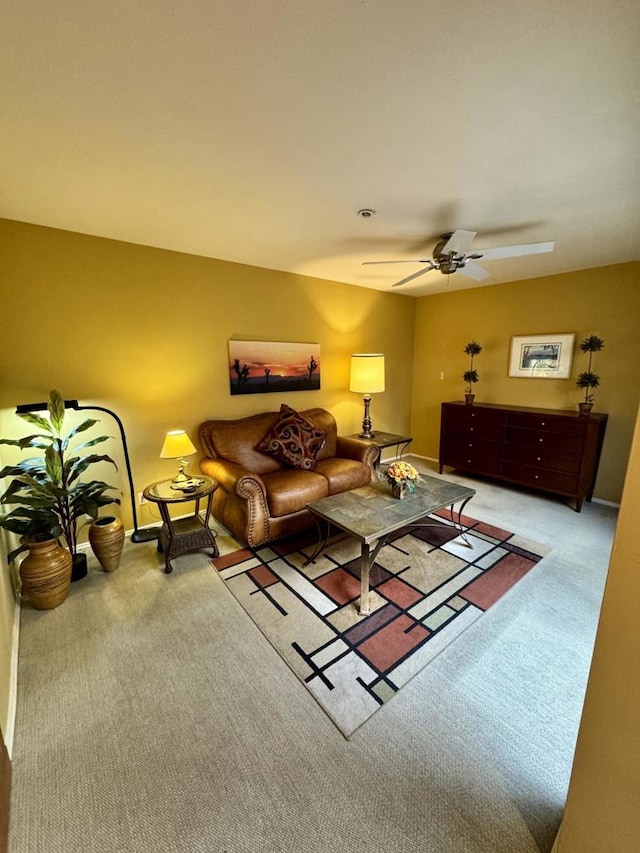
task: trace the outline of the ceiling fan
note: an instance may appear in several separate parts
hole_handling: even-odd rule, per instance
[[[429,259],[386,261],[369,261],[362,264],[407,263],[427,264],[426,268],[412,274],[393,284],[393,288],[402,285],[432,270],[438,270],[443,274],[448,275],[457,272],[478,282],[488,277],[489,273],[475,262],[480,259],[493,260],[550,252],[555,248],[555,242],[544,242],[483,249],[467,254],[477,232],[464,230],[456,230],[442,234],[433,251],[433,257]]]

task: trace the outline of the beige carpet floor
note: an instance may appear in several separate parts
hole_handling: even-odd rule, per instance
[[[21,620],[18,709],[14,747],[10,853],[211,853],[363,851],[382,849],[389,853],[527,853],[550,851],[563,809],[616,516],[614,508],[588,503],[578,515],[555,499],[472,480],[478,491],[473,511],[490,524],[503,525],[552,548],[552,553],[509,593],[509,608],[496,607],[485,614],[346,741],[216,576],[205,553],[178,557],[173,574],[166,576],[153,544],[127,544],[122,565],[113,575],[104,575],[91,557],[89,577],[73,586],[70,598],[59,609],[43,613],[24,606]],[[223,551],[237,546],[222,535]]]

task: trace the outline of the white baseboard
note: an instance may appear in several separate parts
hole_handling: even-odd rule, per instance
[[[18,668],[19,637],[20,627],[20,599],[16,597],[14,612],[13,628],[11,642],[11,651],[8,704],[7,713],[7,728],[3,735],[8,755],[11,760],[12,756],[17,708]]]
[[[405,456],[412,456],[419,459],[423,459],[427,461],[438,463],[438,459],[437,459],[413,452],[410,450],[405,453]]]
[[[620,509],[620,504],[618,503],[599,498],[593,497],[591,502],[595,503]]]

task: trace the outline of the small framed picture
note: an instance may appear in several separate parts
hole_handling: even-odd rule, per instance
[[[572,360],[575,338],[575,333],[565,334],[529,335],[512,337],[509,370],[509,377],[515,377],[549,379],[566,379],[570,377]]]

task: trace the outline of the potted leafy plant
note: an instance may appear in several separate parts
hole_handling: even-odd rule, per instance
[[[600,386],[600,377],[592,371],[592,363],[593,353],[601,350],[605,344],[604,340],[595,335],[590,335],[581,342],[580,349],[582,352],[589,353],[589,361],[587,370],[580,373],[577,378],[576,382],[576,386],[585,390],[585,397],[583,402],[579,403],[579,410],[581,415],[588,416],[592,409],[594,397],[593,390]]]
[[[120,503],[119,498],[105,493],[116,488],[100,480],[83,481],[79,478],[93,463],[106,462],[118,467],[110,456],[86,453],[87,449],[107,440],[109,436],[100,436],[76,443],[78,436],[97,424],[96,419],[87,419],[64,435],[65,404],[58,391],[51,390],[48,402],[48,418],[32,413],[22,413],[17,416],[40,431],[18,439],[0,439],[1,444],[40,451],[39,455],[24,459],[16,465],[5,466],[0,472],[0,477],[13,477],[0,500],[4,505],[15,505],[15,509],[0,517],[0,526],[21,536],[21,545],[7,556],[10,562],[29,547],[29,542],[35,537],[41,539],[44,534],[55,540],[62,536],[75,565],[72,575],[74,581],[86,575],[86,555],[78,553],[77,544],[79,524],[84,515],[96,520],[100,507],[113,503]]]
[[[467,384],[467,389],[465,395],[465,400],[468,406],[472,404],[475,396],[472,391],[472,386],[479,381],[479,375],[473,366],[475,356],[479,355],[483,348],[477,341],[473,340],[465,346],[464,352],[470,356],[470,366],[469,370],[465,371],[463,375],[463,379]]]

